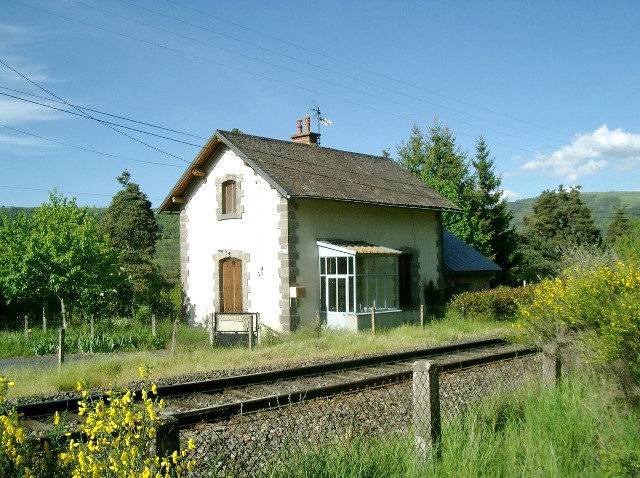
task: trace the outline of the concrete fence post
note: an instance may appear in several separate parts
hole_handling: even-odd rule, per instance
[[[434,362],[422,360],[414,362],[413,371],[413,397],[415,440],[417,459],[420,465],[431,459],[439,459],[441,455],[441,424],[439,378],[439,366]]]
[[[171,456],[175,450],[180,454],[180,443],[179,422],[174,416],[162,414],[162,422],[157,427],[155,441],[155,455],[162,458]]]
[[[542,363],[542,372],[544,385],[550,388],[555,387],[560,383],[562,376],[562,365],[560,349],[557,343],[554,342],[543,346]]]
[[[421,304],[420,307],[420,327],[423,328],[424,328],[425,322],[425,308],[424,304]]]
[[[28,341],[29,339],[29,328],[28,317],[26,314],[24,317],[24,335],[25,341]]]
[[[151,317],[151,333],[152,337],[156,337],[156,318],[155,314],[152,314]]]

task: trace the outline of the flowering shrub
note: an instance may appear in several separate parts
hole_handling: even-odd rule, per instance
[[[58,453],[62,448],[63,425],[60,420],[60,416],[56,414],[54,425],[46,436],[39,441],[29,436],[25,430],[20,426],[18,414],[13,407],[8,406],[6,398],[9,387],[13,386],[13,382],[8,381],[5,377],[0,376],[0,472],[1,476],[25,478],[65,476],[66,467],[58,460]]]
[[[185,459],[188,451],[174,451],[171,456],[161,457],[155,453],[155,443],[158,427],[162,421],[158,414],[164,405],[162,400],[157,399],[156,385],[141,389],[141,402],[135,402],[136,394],[130,390],[106,391],[107,400],[92,400],[82,380],[77,383],[83,399],[80,403],[79,414],[85,417],[78,438],[70,438],[70,433],[66,433],[66,441],[59,439],[64,435],[65,423],[58,414],[55,418],[52,430],[42,446],[35,440],[30,440],[23,428],[19,426],[17,412],[4,406],[7,389],[12,383],[0,376],[0,476],[25,477],[70,476],[74,478],[95,477],[129,477],[152,478],[179,477],[194,469],[194,461]],[[145,366],[139,368],[141,376],[148,376],[149,368]],[[194,444],[190,441],[187,448],[192,449]]]
[[[546,280],[535,286],[533,302],[520,308],[518,323],[514,325],[523,335],[540,343],[568,340],[579,336],[599,360],[610,363],[620,361],[626,364],[636,379],[640,381],[640,269],[637,264],[628,264],[618,263],[609,267],[602,266],[591,269],[584,266],[578,266],[564,272],[562,276],[553,280]]]
[[[531,299],[532,293],[532,289],[528,287],[508,288],[510,287],[499,287],[494,289],[472,292],[466,292],[455,296],[448,305],[453,310],[457,311],[466,318],[477,320],[486,320],[513,321],[518,311],[519,305],[528,303]]]

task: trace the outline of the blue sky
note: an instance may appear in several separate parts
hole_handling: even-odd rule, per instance
[[[436,118],[455,133],[458,146],[472,156],[478,136],[485,136],[506,194],[512,199],[532,197],[561,185],[582,185],[582,191],[640,191],[640,2],[634,1],[377,1],[327,1],[303,2],[148,0],[0,0],[0,155],[0,206],[36,206],[48,200],[48,191],[55,188],[82,205],[106,206],[120,187],[115,178],[126,168],[157,207],[214,130],[238,128],[245,133],[287,140],[295,131],[297,119],[316,107],[334,124],[321,127],[322,146],[377,155],[388,148],[394,158],[398,146],[409,138],[413,123],[426,131]]]

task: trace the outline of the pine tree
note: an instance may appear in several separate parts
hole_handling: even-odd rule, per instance
[[[468,207],[468,190],[472,184],[466,156],[455,144],[456,137],[447,126],[442,126],[436,119],[426,135],[414,124],[408,142],[400,145],[397,150],[399,162],[412,173],[443,196],[451,201],[462,209],[462,214],[443,212],[443,226],[466,242],[473,238],[473,228],[469,222],[470,218]]]
[[[101,223],[101,230],[108,235],[109,241],[113,247],[122,252],[122,267],[130,278],[134,292],[133,308],[143,305],[152,305],[154,299],[159,291],[155,291],[153,285],[158,282],[157,276],[159,272],[152,262],[155,252],[155,247],[158,236],[158,225],[151,204],[146,195],[140,190],[139,185],[130,181],[131,177],[130,173],[126,170],[116,179],[124,187],[113,198]]]
[[[631,231],[631,221],[627,216],[623,207],[618,206],[610,223],[607,228],[605,236],[605,244],[609,246],[613,246],[619,238],[624,236]]]
[[[511,223],[513,216],[504,197],[501,187],[501,179],[495,172],[494,163],[484,137],[481,136],[477,141],[475,158],[471,161],[474,169],[473,180],[473,187],[470,191],[469,208],[470,222],[474,232],[474,239],[470,244],[497,264],[503,268],[503,274],[497,282],[502,283],[510,283],[509,270],[517,263],[518,235]]]

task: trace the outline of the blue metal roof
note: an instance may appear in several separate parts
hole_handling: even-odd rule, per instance
[[[443,264],[445,273],[463,273],[461,272],[491,273],[500,271],[502,268],[447,230],[443,230]]]

